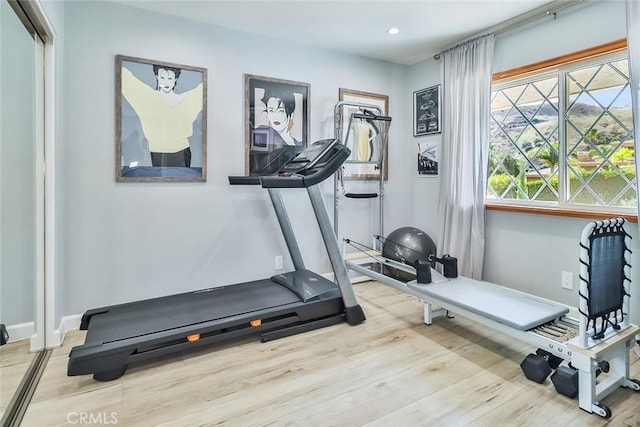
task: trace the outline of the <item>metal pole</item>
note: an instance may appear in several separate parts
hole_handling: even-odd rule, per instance
[[[294,265],[294,267],[297,271],[304,270],[305,267],[301,252],[299,248],[285,207],[282,198],[279,188],[267,188],[271,200],[288,249]]]
[[[379,235],[383,237],[385,236],[384,231],[384,202],[385,194],[384,171],[386,155],[388,148],[389,130],[389,126],[387,123],[383,123],[381,126],[383,140],[382,145],[380,158],[380,162],[379,193]],[[382,243],[380,242],[380,247],[379,249],[382,253]]]
[[[340,195],[339,194],[340,189],[339,184],[339,175],[341,166],[334,174],[334,204],[333,209],[334,207],[334,233],[337,239],[339,235],[338,232],[338,207]]]
[[[334,107],[334,137],[342,142],[346,145],[346,141],[341,140],[342,135],[340,134],[342,129],[341,122],[342,119],[340,115],[342,106],[347,106],[356,107],[362,109],[369,109],[377,111],[379,115],[383,114],[382,108],[376,105],[360,103],[348,101],[339,101]],[[336,238],[339,238],[338,225],[339,213],[338,208],[340,195],[339,194],[340,188],[339,183],[341,171],[341,167],[334,175],[334,220],[333,227]]]
[[[340,251],[337,240],[331,229],[331,225],[324,200],[318,185],[315,185],[307,188],[307,190],[320,230],[334,273],[337,282],[340,289],[347,313],[347,321],[351,324],[356,319],[349,319],[349,314],[355,311],[360,312],[362,318],[355,323],[358,323],[364,319],[364,314],[358,304],[343,260]]]

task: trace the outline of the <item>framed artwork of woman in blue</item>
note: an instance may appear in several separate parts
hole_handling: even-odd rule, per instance
[[[310,84],[306,83],[251,75],[245,75],[245,174],[249,176],[258,176],[276,173],[286,163],[307,146],[309,137]]]
[[[117,55],[115,64],[116,76],[116,181],[206,181],[207,70],[203,68]]]

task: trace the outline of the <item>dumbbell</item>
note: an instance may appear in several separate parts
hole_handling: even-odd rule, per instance
[[[571,363],[567,366],[559,366],[551,376],[551,380],[557,392],[570,398],[575,398],[578,394],[578,376],[579,378],[578,370],[573,367]],[[595,372],[596,377],[603,373],[609,372],[610,368],[610,362],[603,360],[596,363],[598,367]]]
[[[551,380],[557,392],[572,399],[578,395],[578,371],[570,365],[568,366],[559,366],[551,376]]]
[[[535,354],[530,354],[522,361],[520,365],[523,372],[528,379],[537,383],[542,384],[550,374],[552,370],[558,368],[563,359],[560,358],[542,349],[537,349]]]

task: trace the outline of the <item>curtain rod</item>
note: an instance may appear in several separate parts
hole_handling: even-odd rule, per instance
[[[477,34],[454,44],[438,53],[433,56],[434,60],[439,60],[444,52],[451,50],[464,43],[491,33],[497,35],[514,29],[543,18],[551,16],[555,20],[558,12],[565,9],[585,2],[585,0],[574,0],[572,1],[560,0],[551,3],[520,15],[488,28]]]

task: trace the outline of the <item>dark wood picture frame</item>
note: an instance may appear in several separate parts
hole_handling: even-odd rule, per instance
[[[207,171],[207,68],[198,67],[127,56],[117,55],[115,59],[115,109],[116,161],[115,176],[117,182],[193,182],[206,181]]]
[[[436,85],[414,92],[414,136],[418,136],[441,133],[441,100],[440,89],[441,85]]]
[[[276,172],[288,161],[305,148],[310,141],[310,84],[302,82],[245,74],[245,176],[258,176],[271,174]]]

